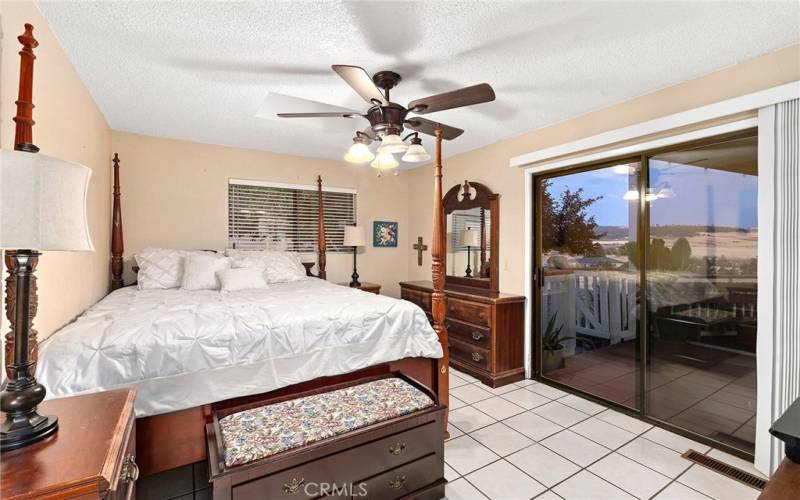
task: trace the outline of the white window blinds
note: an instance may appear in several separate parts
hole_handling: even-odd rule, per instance
[[[294,251],[302,253],[317,253],[318,217],[317,190],[315,186],[269,183],[231,179],[229,183],[228,219],[229,229],[229,247],[241,249],[265,249]],[[342,247],[344,226],[356,224],[356,191],[348,189],[323,187],[323,205],[327,253],[350,252],[350,248]]]
[[[481,221],[480,208],[474,208],[467,211],[462,210],[451,213],[449,217],[448,238],[450,239],[449,250],[457,252],[467,251],[467,247],[459,244],[459,235],[462,230],[471,229],[480,231],[481,225]],[[490,226],[489,214],[487,210],[484,217],[485,232],[487,245],[487,248],[489,244]]]

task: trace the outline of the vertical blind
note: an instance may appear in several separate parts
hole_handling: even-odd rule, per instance
[[[240,249],[281,250],[305,253],[317,253],[318,217],[317,191],[315,186],[303,186],[266,183],[230,179],[229,184],[228,217],[229,246]],[[354,190],[323,187],[324,218],[327,252],[351,252],[350,248],[342,246],[345,226],[356,224],[356,194]]]

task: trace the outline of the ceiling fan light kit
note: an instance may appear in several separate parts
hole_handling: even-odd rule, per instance
[[[357,163],[359,164],[368,162],[374,159],[375,155],[370,151],[367,145],[361,142],[354,142],[350,147],[347,153],[344,157],[345,161],[352,163]]]
[[[391,153],[379,152],[375,158],[370,165],[374,168],[381,170],[387,170],[396,168],[400,165]]]
[[[411,142],[412,142],[405,154],[401,159],[405,162],[410,162],[415,163],[430,160],[431,156],[422,145],[422,140],[418,137],[414,137]]]
[[[390,101],[390,91],[403,79],[398,73],[386,70],[375,73],[371,78],[362,67],[347,65],[333,65],[332,69],[371,106],[362,114],[357,112],[277,113],[280,118],[338,117],[343,118],[366,118],[371,125],[362,132],[358,132],[344,159],[349,162],[362,163],[372,160],[371,167],[381,170],[396,168],[399,164],[392,153],[405,153],[401,160],[411,162],[423,162],[431,158],[422,145],[418,133],[435,136],[437,127],[441,129],[441,138],[451,140],[461,135],[463,130],[417,116],[409,117],[409,113],[424,114],[493,101],[495,96],[492,86],[484,83],[415,100],[405,107]],[[410,147],[400,136],[406,128],[414,130],[406,139],[413,136]],[[373,140],[380,140],[377,157],[367,148]]]
[[[381,137],[381,144],[378,149],[378,153],[403,153],[409,148],[402,140],[398,134],[388,134]]]

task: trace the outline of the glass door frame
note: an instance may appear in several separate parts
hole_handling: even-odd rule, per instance
[[[649,179],[649,161],[652,157],[672,151],[696,148],[742,138],[757,136],[757,127],[728,133],[643,151],[632,155],[624,155],[563,167],[531,175],[532,203],[532,227],[531,281],[533,292],[533,302],[531,311],[532,329],[531,355],[533,379],[593,401],[698,442],[750,461],[754,460],[754,455],[709,437],[656,418],[649,415],[646,393],[647,383],[647,359],[649,336],[649,318],[647,312],[647,292],[646,279],[648,259],[645,245],[649,245],[650,231],[650,209],[645,197]],[[639,279],[639,295],[637,311],[639,321],[636,346],[636,380],[635,389],[638,408],[634,409],[545,377],[542,372],[542,351],[540,347],[542,336],[541,305],[544,274],[542,265],[542,228],[539,216],[542,212],[542,198],[539,194],[543,180],[609,167],[620,163],[639,163],[637,186],[639,192],[636,235],[640,260]]]

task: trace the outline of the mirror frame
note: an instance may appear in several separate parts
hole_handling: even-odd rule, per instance
[[[454,185],[443,197],[444,217],[456,210],[468,210],[474,208],[482,208],[490,210],[489,256],[489,280],[479,280],[463,277],[445,275],[445,288],[470,288],[484,290],[492,294],[499,294],[499,194],[493,192],[486,186],[482,184],[465,180],[463,184]],[[459,194],[468,186],[475,190],[474,196],[468,190],[463,198],[459,200]]]

